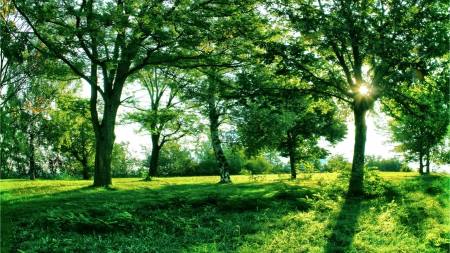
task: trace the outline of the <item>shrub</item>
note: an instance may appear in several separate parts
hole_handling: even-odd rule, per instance
[[[411,172],[413,171],[411,167],[410,168],[407,164],[403,164],[401,168],[400,169],[401,172]]]

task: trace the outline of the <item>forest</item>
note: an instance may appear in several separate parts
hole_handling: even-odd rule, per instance
[[[403,252],[443,252],[450,244],[447,218],[441,217],[449,208],[449,175],[432,173],[431,164],[450,165],[450,41],[449,2],[434,0],[397,1],[259,0],[77,0],[0,0],[0,168],[3,215],[2,222],[2,252],[85,252],[86,248],[71,248],[70,244],[85,245],[90,239],[96,242],[92,252],[282,252],[391,252],[396,247]],[[399,156],[388,158],[366,155],[368,114],[379,115],[385,122],[384,129]],[[116,142],[117,126],[138,125],[138,135],[151,141],[151,147],[140,147],[146,158],[140,157],[128,142]],[[122,239],[128,232],[148,243],[133,248],[102,242],[100,234],[112,241],[115,235]],[[350,161],[340,154],[333,154],[322,144],[335,145],[349,136],[354,140],[353,150],[341,150],[353,154]],[[302,237],[306,246],[274,232],[291,233],[309,222],[319,230]],[[11,218],[21,207],[29,211],[29,217],[36,225],[24,224],[26,217]],[[67,239],[44,240],[46,230],[51,233],[66,232]],[[388,243],[377,232],[394,237],[389,247],[377,249],[375,245]],[[151,240],[176,240],[176,245],[165,248],[162,241],[151,246]],[[373,226],[381,221],[396,228],[377,231]],[[261,231],[282,238],[279,242],[262,238]],[[207,237],[215,223],[220,229],[214,238]],[[419,244],[401,244],[402,237],[407,237]],[[92,202],[78,210],[73,204]],[[347,122],[354,124],[354,133],[347,130]],[[147,232],[160,226],[166,231]],[[246,217],[257,221],[250,226]],[[361,234],[367,224],[368,235]],[[197,232],[199,242],[192,243]],[[407,165],[416,161],[418,168]],[[46,210],[36,214],[33,209]],[[324,220],[326,213],[332,221]],[[207,217],[197,216],[202,211]]]

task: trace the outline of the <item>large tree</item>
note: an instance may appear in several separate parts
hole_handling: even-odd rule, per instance
[[[282,21],[289,33],[281,43],[267,46],[268,55],[278,55],[283,58],[279,61],[280,73],[298,78],[298,89],[337,98],[347,103],[353,111],[355,126],[355,141],[349,191],[349,195],[361,195],[363,187],[365,145],[367,128],[366,123],[366,114],[376,101],[382,98],[391,98],[398,104],[403,103],[405,98],[404,91],[408,89],[406,80],[410,79],[412,72],[420,78],[429,73],[434,68],[443,66],[435,63],[434,59],[448,53],[448,32],[450,27],[448,23],[448,2],[431,0],[403,1],[392,0],[388,1],[353,1],[349,0],[337,1],[280,0],[273,6],[280,15],[278,21]]]
[[[120,104],[122,91],[129,77],[147,66],[176,65],[187,67],[194,65],[221,65],[220,56],[229,52],[232,47],[221,47],[225,50],[215,50],[215,45],[236,41],[241,36],[253,30],[251,21],[255,15],[253,8],[256,1],[251,0],[241,1],[204,0],[184,1],[167,1],[145,0],[126,1],[120,0],[103,1],[93,0],[72,1],[50,0],[45,1],[35,0],[13,0],[14,5],[35,36],[33,46],[43,54],[52,56],[89,84],[91,88],[91,100],[90,107],[93,126],[96,137],[96,146],[94,186],[106,186],[111,184],[111,156],[115,137],[114,133],[117,111]]]

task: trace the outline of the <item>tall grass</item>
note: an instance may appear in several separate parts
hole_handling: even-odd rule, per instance
[[[134,178],[114,179],[112,188],[91,188],[92,181],[51,181],[1,180],[2,252],[448,252],[450,240],[449,235],[449,178],[443,175],[423,176],[413,173],[370,173],[365,180],[366,197],[346,199],[347,179],[345,175],[329,174],[316,174],[302,175],[296,180],[290,180],[287,175],[233,176],[233,184],[217,184],[218,177],[157,178],[149,182]]]

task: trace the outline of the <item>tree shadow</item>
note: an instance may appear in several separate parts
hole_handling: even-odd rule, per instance
[[[353,241],[356,233],[358,221],[361,211],[361,207],[362,197],[347,197],[343,205],[339,214],[334,223],[329,225],[332,227],[332,232],[328,239],[327,244],[325,248],[325,252],[329,253],[340,252],[348,252]]]

